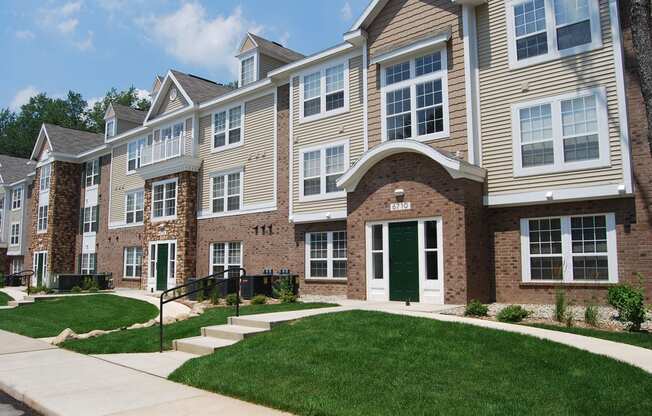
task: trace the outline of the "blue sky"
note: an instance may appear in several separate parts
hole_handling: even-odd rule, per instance
[[[0,70],[0,108],[16,108],[38,92],[44,92],[51,96],[63,96],[70,90],[78,91],[89,101],[102,96],[112,86],[122,90],[132,85],[143,90],[150,89],[155,73],[164,74],[170,67],[222,82],[237,80],[233,55],[245,33],[251,31],[269,39],[277,41],[304,54],[310,54],[341,42],[342,36],[367,4],[368,0],[211,0],[180,1],[174,0],[4,0],[0,12],[0,50],[4,53]]]

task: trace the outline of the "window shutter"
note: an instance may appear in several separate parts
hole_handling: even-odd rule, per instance
[[[84,210],[83,206],[80,210],[79,227],[79,233],[82,234],[83,234],[84,228]]]
[[[82,265],[82,254],[79,254],[77,257],[77,267],[78,273],[81,273]]]
[[[81,173],[81,189],[85,189],[86,183],[85,177],[86,175],[86,165],[85,162],[82,166]]]
[[[97,232],[98,231],[99,221],[99,205],[97,205],[92,209],[95,211],[95,215],[96,221],[95,220],[92,224],[92,230],[93,232]]]
[[[98,187],[101,182],[101,176],[102,162],[102,158],[101,155],[98,159],[98,163],[97,182]]]

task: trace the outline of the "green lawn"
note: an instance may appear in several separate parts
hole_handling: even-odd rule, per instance
[[[65,348],[79,352],[89,354],[127,353],[144,352],[154,352],[159,351],[159,327],[156,325],[152,327],[112,333],[95,338],[84,340],[73,340],[67,341],[61,345]],[[200,335],[200,328],[206,326],[225,324],[229,316],[235,316],[235,310],[232,306],[227,308],[214,308],[209,310],[197,317],[167,325],[164,329],[164,349],[168,350],[172,348],[172,340]],[[245,315],[324,307],[337,306],[332,304],[318,303],[295,303],[291,304],[256,305],[242,306],[240,310],[241,315]]]
[[[5,293],[4,292],[0,292],[0,306],[7,306],[8,302],[13,300],[13,298]]]
[[[637,415],[652,414],[652,376],[639,369],[613,360],[559,344],[518,334],[454,323],[365,311],[352,311],[316,316],[276,327],[270,332],[251,338],[210,355],[191,360],[170,375],[171,380],[302,415],[559,415]]]
[[[574,327],[568,328],[564,326],[551,325],[547,324],[531,324],[530,326],[582,335],[633,345],[649,349],[652,349],[652,333],[648,332],[617,332],[588,328]]]
[[[36,338],[57,336],[63,329],[70,328],[77,333],[83,333],[98,329],[114,329],[128,326],[134,323],[145,322],[157,316],[157,308],[151,304],[146,302],[117,296],[100,294],[101,295],[86,295],[62,297],[48,300],[42,300],[30,305],[25,305],[9,310],[0,310],[0,329]]]

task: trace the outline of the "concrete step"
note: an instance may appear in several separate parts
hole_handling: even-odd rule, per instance
[[[251,336],[268,331],[268,329],[251,327],[250,326],[232,325],[227,324],[225,325],[219,325],[202,328],[201,332],[203,336],[230,340],[239,341]]]
[[[270,330],[275,323],[265,321],[257,320],[251,318],[245,317],[238,317],[232,316],[228,318],[228,325],[242,326]]]
[[[175,340],[173,342],[173,350],[179,351],[197,355],[207,355],[212,353],[216,350],[222,348],[235,344],[237,340],[215,338],[202,336],[196,336],[198,337],[193,337]]]

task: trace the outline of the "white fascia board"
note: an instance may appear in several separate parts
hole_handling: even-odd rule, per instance
[[[348,52],[357,48],[357,47],[347,42],[340,44],[302,59],[276,69],[268,73],[268,78],[278,78],[285,77],[305,67],[317,64],[339,54]]]
[[[345,220],[347,217],[347,210],[337,210],[335,211],[326,212],[306,213],[298,213],[294,214],[290,217],[290,221],[296,224],[319,222],[338,221]]]
[[[144,127],[153,127],[164,124],[167,124],[170,120],[184,116],[187,114],[191,114],[197,108],[196,105],[190,105],[177,110],[176,110],[161,117],[150,120],[144,122]]]
[[[241,99],[245,96],[251,94],[258,92],[263,89],[272,85],[272,80],[269,78],[265,78],[250,84],[242,88],[239,88],[233,91],[220,96],[212,100],[204,102],[198,106],[199,110],[204,110],[212,106],[216,105],[220,105],[228,102],[232,100]]]
[[[435,47],[446,42],[451,38],[451,33],[449,29],[432,37],[427,38],[406,46],[395,49],[372,57],[369,64],[373,65],[384,62],[393,60],[405,55],[410,55],[426,49]]]
[[[52,146],[45,127],[45,124],[42,124],[39,134],[31,155],[29,159],[34,159],[37,155],[36,156],[36,151],[40,148],[43,140],[44,136],[47,141],[50,152],[53,148]]]
[[[362,27],[367,24],[377,16],[377,15],[387,2],[389,0],[372,0],[367,6],[358,19],[354,23],[349,30],[349,32],[356,30]]]
[[[615,198],[630,197],[633,195],[627,192],[624,184],[609,184],[584,187],[577,187],[546,189],[535,191],[493,195],[490,194],[483,197],[484,205],[490,207],[504,207],[556,203]]]
[[[144,120],[143,126],[150,125],[150,118],[154,109],[158,107],[159,102],[162,98],[162,92],[165,91],[170,82],[174,82],[177,89],[181,93],[188,103],[188,107],[182,109],[183,111],[189,107],[192,108],[195,104],[190,98],[186,91],[182,88],[180,84],[173,75],[172,71],[168,70],[168,72],[159,89],[156,96],[153,101]],[[155,119],[158,121],[159,119]]]
[[[133,129],[129,130],[118,135],[114,136],[109,139],[105,140],[105,144],[112,144],[123,140],[124,139],[130,139],[136,136],[138,136],[145,132],[149,130],[147,126],[143,126]]]

